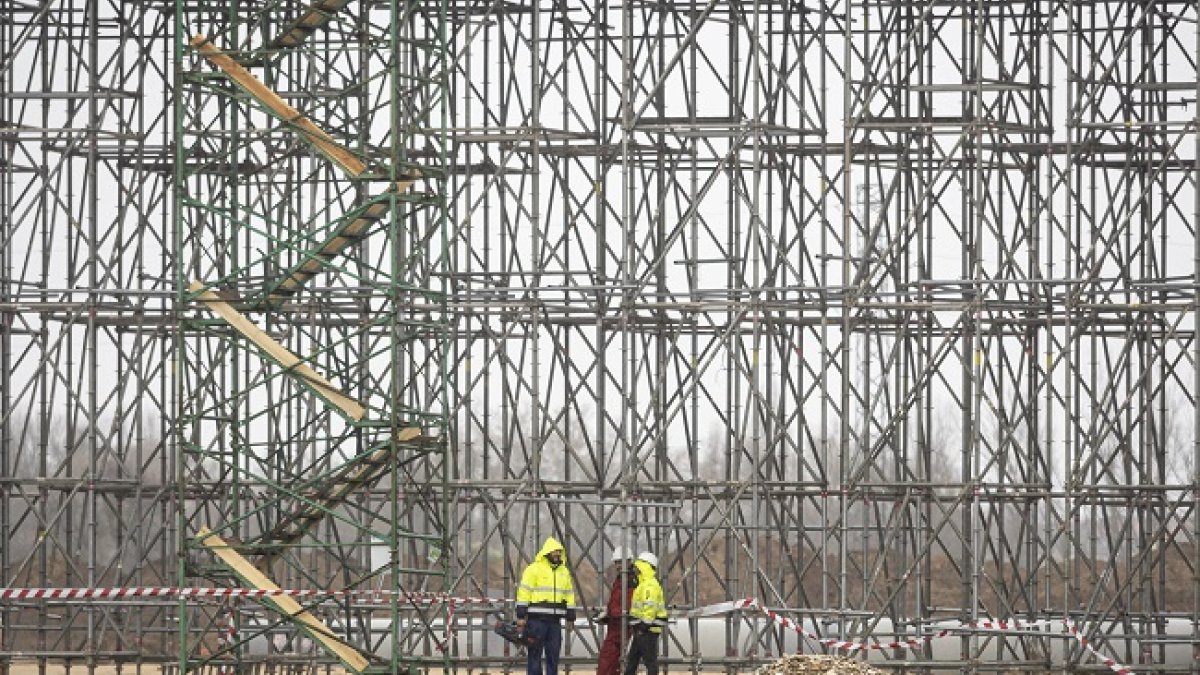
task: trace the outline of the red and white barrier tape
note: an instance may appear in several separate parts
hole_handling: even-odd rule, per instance
[[[222,588],[206,587],[132,587],[128,588],[0,588],[0,600],[71,600],[161,597],[202,598],[261,598],[284,596],[309,598],[330,597],[362,597],[386,599],[398,596],[409,602],[430,603],[447,603],[446,633],[442,649],[447,648],[454,632],[452,626],[456,605],[505,605],[508,599],[479,596],[454,596],[444,593],[416,591],[389,591],[356,589],[336,591],[318,590]],[[800,624],[765,607],[754,597],[718,603],[693,609],[682,615],[687,618],[718,615],[748,609],[760,610],[773,622],[798,633],[826,647],[852,653],[865,650],[883,650],[919,648],[929,641],[962,631],[980,629],[998,631],[1026,630],[1047,624],[1039,625],[987,620],[952,628],[945,628],[926,636],[887,643],[867,643],[823,637],[804,629]],[[1135,675],[1134,671],[1099,652],[1074,623],[1063,621],[1064,626],[1080,645],[1118,675]]]
[[[1090,641],[1082,633],[1075,624],[1067,624],[1068,629],[1084,648],[1095,656],[1106,666],[1120,675],[1135,675],[1131,669],[1102,654],[1090,644]]]
[[[445,593],[417,591],[392,591],[357,589],[335,591],[319,590],[224,588],[205,587],[131,587],[127,588],[0,588],[0,600],[61,600],[116,599],[153,597],[212,598],[259,598],[283,596],[309,598],[328,597],[361,597],[388,599],[398,596],[407,601],[431,602],[453,602],[459,604],[505,604],[507,599],[478,596],[452,596]]]
[[[688,611],[686,617],[709,616],[747,609],[755,609],[764,613],[771,621],[796,632],[826,647],[852,653],[867,650],[886,650],[919,648],[929,641],[965,630],[1015,631],[1041,627],[1050,627],[1049,623],[1032,624],[987,620],[969,624],[965,623],[956,628],[945,628],[926,636],[885,643],[866,643],[822,637],[803,628],[800,624],[774,611],[764,607],[754,597],[740,600],[714,604]],[[1134,671],[1099,652],[1083,634],[1076,625],[1068,621],[1061,622],[1083,648],[1097,658],[1106,666],[1119,675],[1135,675]]]

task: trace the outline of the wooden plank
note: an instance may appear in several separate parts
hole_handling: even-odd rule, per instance
[[[349,0],[319,0],[310,5],[303,14],[285,28],[282,34],[269,43],[269,48],[276,50],[297,47],[311,35],[331,21],[334,14],[342,9],[348,4]]]
[[[317,250],[309,254],[304,261],[287,271],[282,278],[267,290],[268,303],[278,304],[297,292],[304,284],[319,273],[324,265],[339,255],[353,242],[361,238],[362,234],[374,223],[379,221],[388,212],[389,204],[382,200],[366,208],[362,214],[348,222],[344,228],[336,229]],[[416,180],[405,180],[395,182],[389,192],[403,193],[413,186]]]
[[[303,535],[303,530],[287,532],[288,525],[299,521],[320,520],[331,510],[344,501],[353,493],[356,487],[372,484],[388,472],[392,455],[392,447],[384,447],[358,461],[344,465],[307,503],[302,503],[297,512],[285,518],[269,533],[263,536],[263,541],[290,543]],[[395,441],[404,442],[415,440],[421,436],[423,430],[419,427],[409,427],[398,430]]]
[[[207,285],[199,281],[192,281],[189,287],[190,292],[198,293],[197,299],[253,343],[270,358],[296,376],[328,403],[350,419],[356,422],[362,419],[366,411],[365,407],[339,390],[311,367],[222,299],[213,290],[205,290]]]
[[[323,154],[354,178],[366,172],[366,165],[359,157],[337,142],[326,132],[285,101],[233,58],[225,53],[203,35],[195,35],[190,44],[213,64],[221,69],[244,91],[279,118],[294,127]]]
[[[292,596],[263,596],[262,601],[297,624],[332,655],[349,668],[362,674],[370,664],[360,652],[343,642],[323,622],[306,610]],[[208,548],[246,584],[256,589],[277,590],[281,588],[207,527],[201,527],[197,536],[201,544]]]
[[[359,157],[337,142],[326,132],[263,83],[236,60],[224,52],[204,35],[196,35],[191,40],[191,45],[213,64],[221,69],[244,91],[275,115],[293,126],[323,154],[353,177],[363,176],[368,167]],[[384,204],[373,213],[370,209],[331,237],[316,251],[312,253],[299,265],[291,270],[267,293],[269,302],[280,302],[296,292],[306,282],[318,273],[324,264],[338,255],[388,209]],[[396,181],[388,190],[399,193],[409,190],[415,184],[415,179]],[[309,10],[318,12],[324,3],[317,2]]]
[[[344,465],[324,484],[314,490],[305,490],[310,493],[306,501],[297,504],[295,511],[285,516],[268,532],[261,537],[263,556],[255,565],[259,569],[267,572],[281,553],[279,548],[295,542],[330,513],[334,509],[352,496],[357,488],[372,486],[390,471],[394,446],[382,448],[355,462]],[[397,431],[395,438],[397,442],[409,442],[420,438],[423,432],[422,427],[406,427]]]
[[[398,430],[395,440],[402,442],[412,441],[418,438],[422,435],[423,431],[421,427],[408,427]]]

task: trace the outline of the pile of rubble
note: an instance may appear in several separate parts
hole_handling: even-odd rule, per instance
[[[754,675],[884,675],[882,671],[869,665],[865,662],[846,657],[821,655],[794,654],[785,656],[774,662],[760,667]]]

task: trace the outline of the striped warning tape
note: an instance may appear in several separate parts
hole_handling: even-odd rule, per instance
[[[1095,656],[1106,666],[1120,675],[1134,675],[1134,672],[1129,668],[1104,655],[1091,645],[1087,637],[1080,631],[1076,625],[1068,623],[1067,625],[1068,629],[1084,648]]]
[[[256,598],[283,596],[311,598],[330,597],[348,597],[390,599],[397,596],[414,603],[445,603],[448,607],[444,648],[453,635],[452,623],[457,605],[505,605],[509,599],[481,596],[454,596],[446,593],[415,591],[392,591],[352,589],[334,591],[314,589],[256,589],[201,587],[129,587],[125,588],[0,588],[0,601],[53,599],[59,600],[114,599],[154,597],[209,598]],[[719,615],[744,610],[757,610],[766,615],[772,622],[802,635],[828,648],[853,653],[859,651],[907,649],[919,648],[931,640],[968,630],[1013,631],[1050,627],[1050,624],[1029,624],[990,620],[962,624],[954,628],[945,628],[925,636],[884,643],[880,642],[869,643],[823,637],[804,629],[799,623],[764,606],[754,597],[703,606],[686,611],[681,617],[690,618]],[[1134,671],[1099,652],[1075,623],[1064,620],[1062,624],[1081,646],[1118,675],[1135,675]]]
[[[968,630],[1012,631],[1039,628],[1050,628],[1055,624],[1050,622],[1036,623],[1027,623],[987,620],[971,623],[964,623],[955,628],[946,628],[922,637],[889,642],[866,643],[823,637],[807,630],[793,620],[765,607],[755,597],[740,600],[718,603],[688,611],[686,617],[709,616],[747,609],[762,611],[774,623],[796,632],[828,648],[854,653],[858,651],[908,649],[920,648],[929,641]],[[1080,645],[1118,675],[1136,675],[1132,669],[1106,656],[1095,648],[1076,624],[1065,620],[1061,623]]]
[[[201,587],[129,587],[125,588],[0,588],[0,600],[40,600],[44,599],[63,600],[146,598],[150,597],[213,598],[258,598],[283,596],[309,598],[328,597],[389,598],[400,597],[409,601],[434,602],[454,602],[460,604],[505,604],[507,599],[478,596],[452,596],[445,593],[417,591],[394,591],[363,589],[329,590],[309,589],[257,589]]]

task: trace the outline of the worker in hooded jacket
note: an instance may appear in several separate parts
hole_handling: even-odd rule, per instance
[[[648,675],[658,675],[658,639],[667,623],[668,616],[661,584],[655,575],[659,559],[650,551],[643,551],[634,563],[638,573],[638,584],[632,597],[630,609],[631,626],[634,633],[624,675],[636,675],[640,662],[645,664]]]
[[[548,537],[535,558],[524,570],[517,590],[516,603],[517,626],[525,628],[528,634],[538,640],[538,645],[527,649],[527,675],[543,675],[542,659],[545,658],[545,675],[556,675],[562,642],[561,621],[565,619],[569,628],[577,618],[572,580],[566,562],[564,547],[556,538]]]

